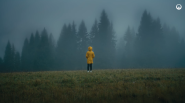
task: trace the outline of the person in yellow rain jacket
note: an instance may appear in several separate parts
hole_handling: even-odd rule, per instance
[[[89,52],[88,50],[86,54],[87,62],[87,72],[89,72],[89,66],[90,68],[90,72],[92,72],[92,69],[93,59],[95,56],[94,52],[92,51],[92,47],[90,45],[88,48]]]

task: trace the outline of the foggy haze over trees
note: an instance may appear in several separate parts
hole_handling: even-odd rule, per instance
[[[29,71],[36,71],[59,70],[86,70],[86,60],[85,55],[88,50],[88,46],[92,46],[95,54],[93,68],[96,69],[134,68],[185,68],[185,42],[183,38],[181,38],[179,33],[175,27],[170,27],[166,24],[161,24],[160,18],[153,18],[150,13],[145,10],[142,15],[139,27],[135,28],[128,26],[125,32],[122,36],[118,42],[115,37],[116,37],[113,24],[105,10],[102,10],[99,20],[95,20],[89,33],[87,29],[84,19],[81,22],[78,28],[73,20],[72,24],[64,24],[61,30],[61,32],[56,44],[56,46],[52,35],[47,32],[45,27],[41,32],[37,31],[31,34],[29,38],[25,38],[21,53],[17,51],[13,44],[9,40],[6,46],[5,53],[3,58],[0,57],[0,72]]]

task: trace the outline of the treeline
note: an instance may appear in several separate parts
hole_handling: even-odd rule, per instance
[[[118,59],[119,63],[118,64],[120,68],[124,68],[122,67],[129,68],[184,68],[185,66],[185,46],[184,39],[180,37],[179,33],[174,26],[171,28],[165,24],[161,26],[160,20],[159,18],[155,19],[151,17],[150,13],[149,13],[145,10],[143,14],[141,19],[139,28],[137,33],[133,32],[135,31],[129,27],[127,29],[123,37],[120,41],[118,50],[117,55],[118,53]]]
[[[121,38],[117,44],[117,49],[116,46],[115,33],[113,29],[113,23],[109,20],[105,10],[103,10],[100,17],[99,21],[95,20],[90,32],[88,33],[84,21],[81,22],[78,28],[76,26],[74,21],[72,24],[64,24],[59,37],[57,41],[56,46],[52,34],[48,34],[45,28],[40,34],[37,30],[34,34],[32,33],[29,39],[27,38],[25,39],[21,54],[15,50],[14,45],[9,42],[7,44],[4,56],[4,59],[0,58],[0,67],[1,72],[24,71],[35,71],[58,70],[75,70],[79,69],[82,70],[86,70],[86,60],[85,55],[87,51],[88,46],[92,46],[95,53],[93,68],[100,69],[128,68],[181,68],[185,67],[185,45],[184,40],[180,38],[179,34],[175,27],[171,28],[165,24],[162,26],[159,18],[153,19],[150,14],[145,10],[143,14],[141,19],[139,28],[137,33],[135,33],[134,28],[128,27],[122,38]]]
[[[95,61],[93,62],[95,63],[94,68],[110,68],[113,64],[112,59],[114,62],[115,48],[116,41],[114,39],[114,34],[112,24],[109,20],[105,11],[104,9],[101,14],[100,21],[95,20],[90,33],[87,32],[87,29],[84,21],[81,22],[78,28],[78,30],[76,26],[74,21],[72,24],[64,24],[59,37],[55,46],[54,44],[55,42],[52,37],[52,34],[48,35],[47,31],[45,28],[40,34],[37,30],[34,34],[32,33],[30,37],[25,39],[21,54],[20,56],[20,53],[16,51],[19,55],[17,56],[18,60],[17,61],[14,55],[14,47],[12,47],[9,41],[6,48],[5,54],[3,59],[1,59],[1,71],[5,72],[14,71],[34,71],[57,70],[64,70],[71,69],[75,70],[80,69],[86,69],[87,64],[86,60],[85,55],[88,50],[88,47],[91,46],[93,47],[93,50],[97,56]],[[18,65],[20,66],[15,66]]]

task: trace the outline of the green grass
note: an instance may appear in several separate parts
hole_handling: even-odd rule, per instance
[[[95,70],[91,73],[85,70],[71,71],[56,71],[36,72],[4,73],[0,73],[0,103],[74,103],[72,102],[79,103],[132,103],[185,103],[185,69],[113,69],[108,70]]]

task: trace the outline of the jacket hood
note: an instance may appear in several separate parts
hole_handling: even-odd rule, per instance
[[[92,47],[90,45],[88,48],[89,51],[92,51]]]

